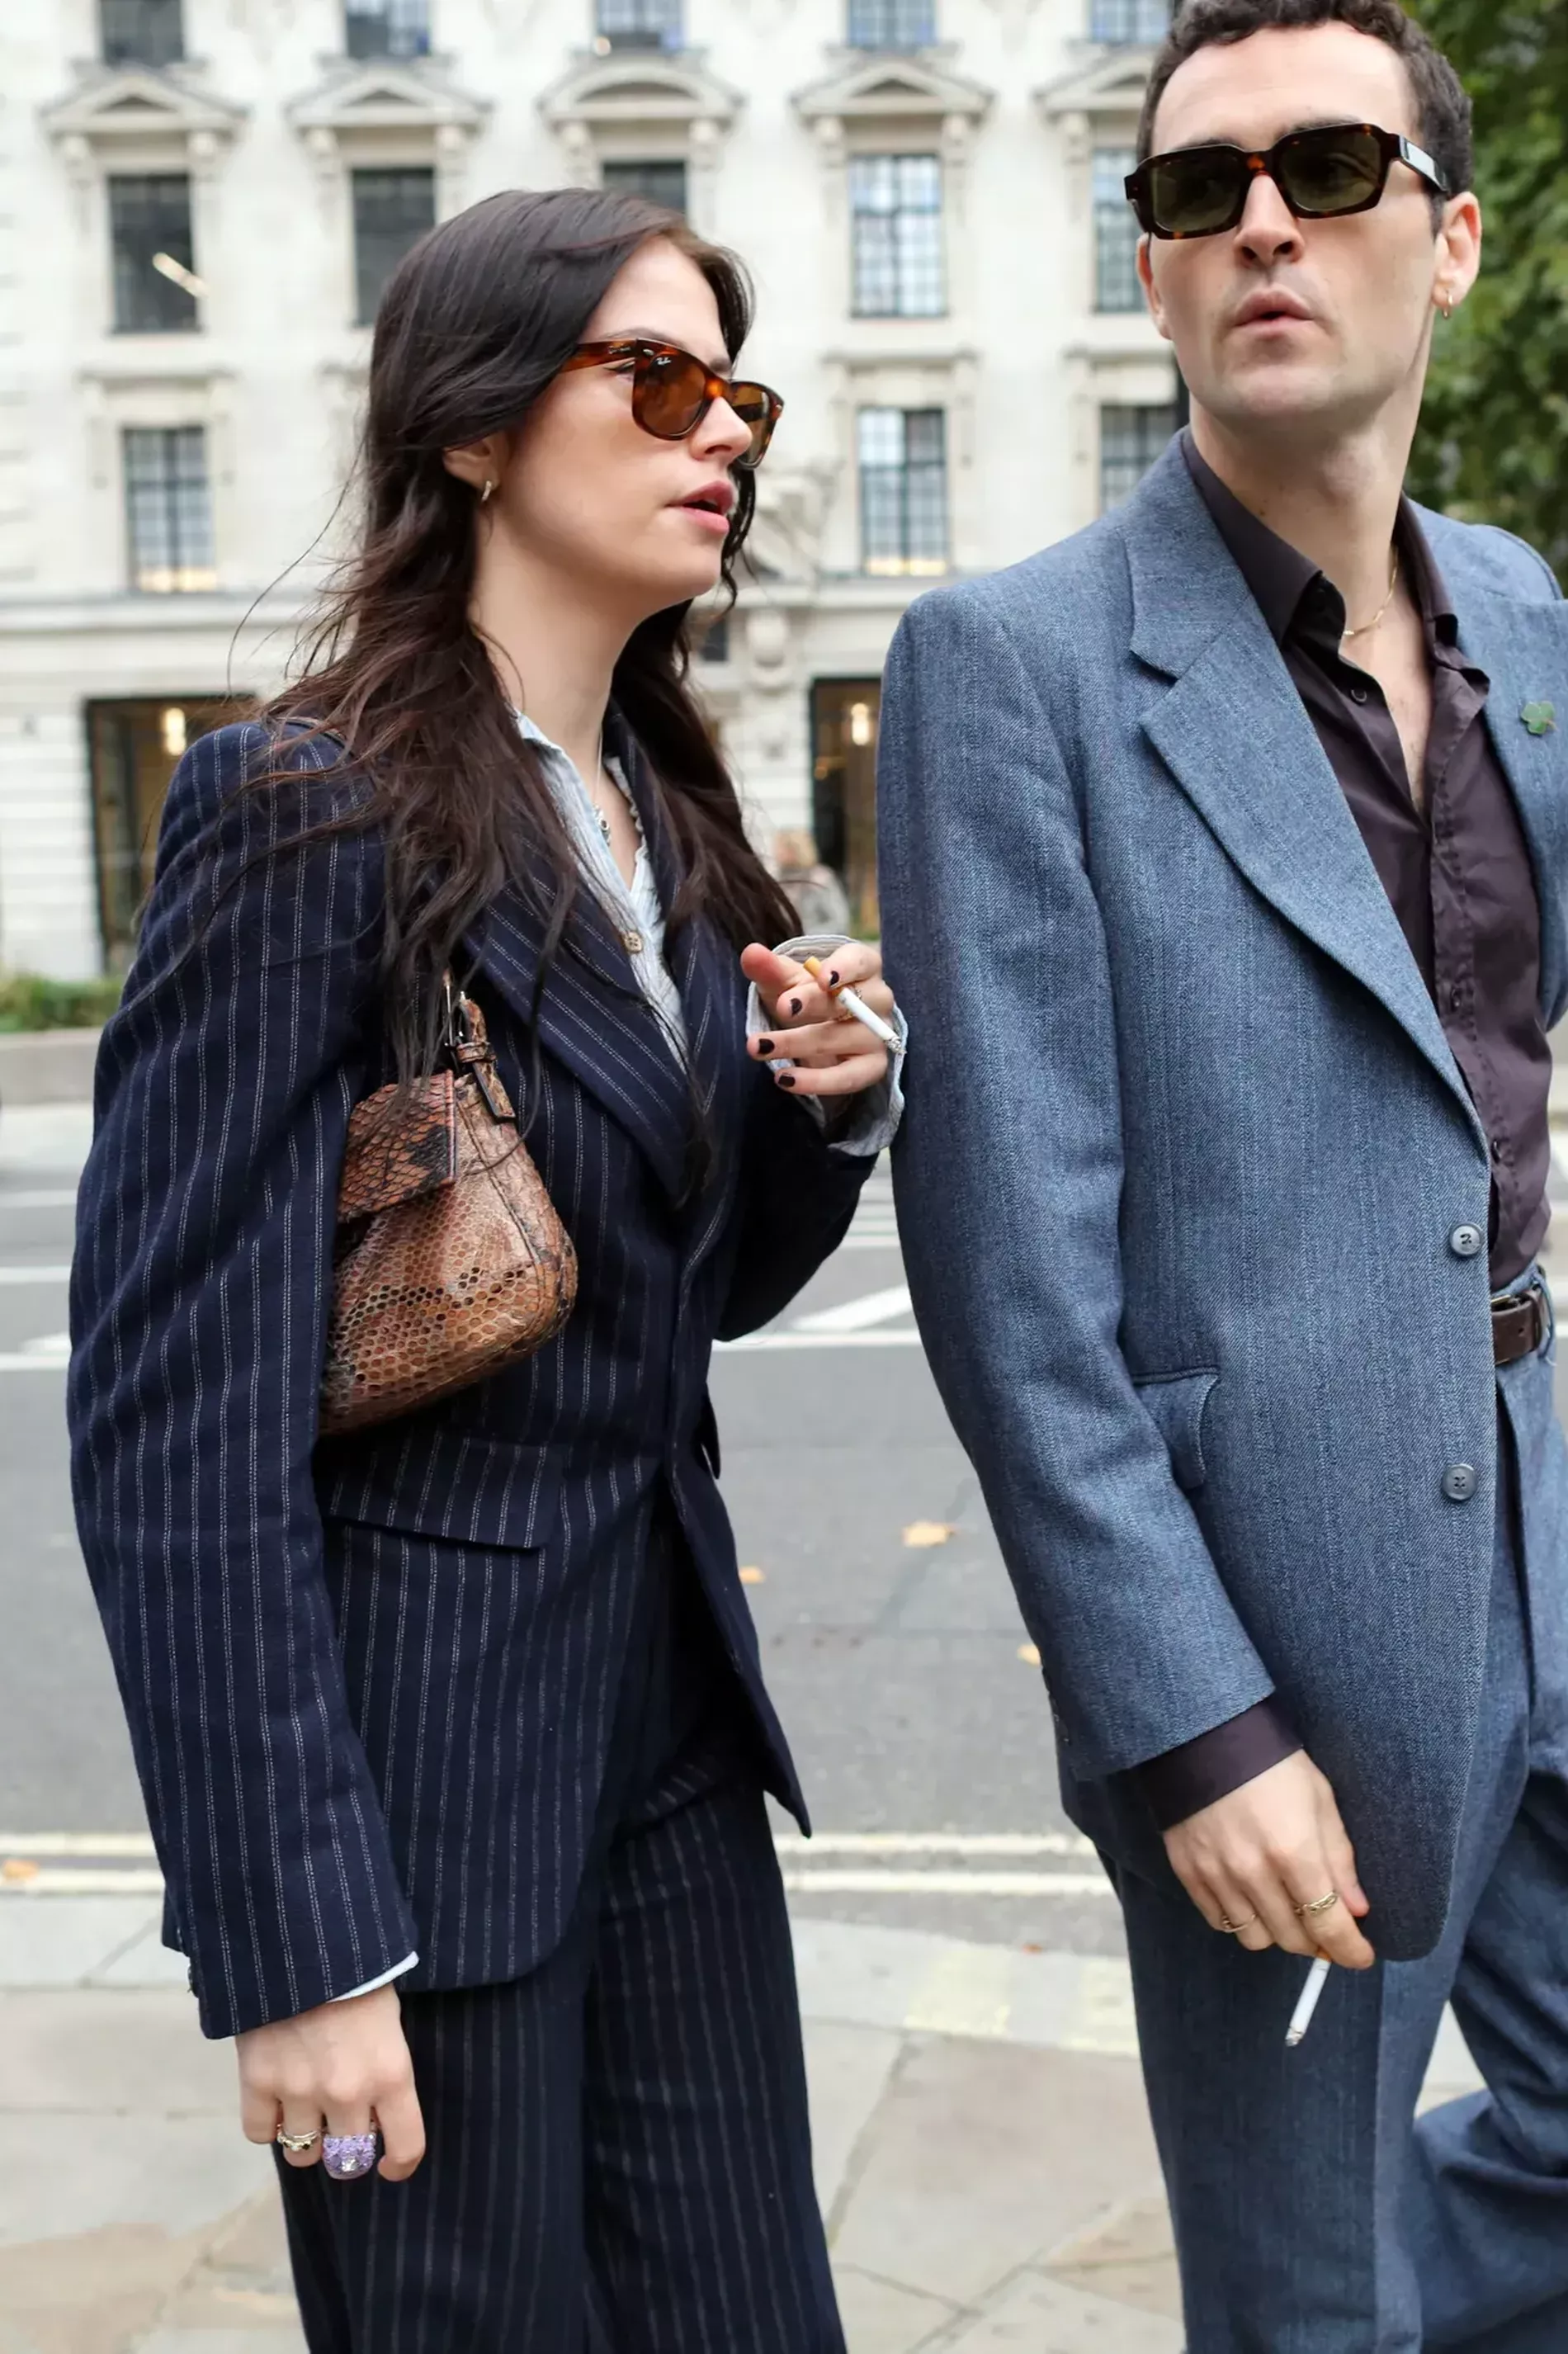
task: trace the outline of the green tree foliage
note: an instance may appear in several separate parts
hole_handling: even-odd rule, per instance
[[[1540,547],[1568,582],[1568,0],[1406,0],[1464,80],[1475,103],[1476,183],[1485,223],[1482,276],[1451,322],[1436,322],[1432,369],[1411,481],[1418,495],[1464,519],[1503,525]]]

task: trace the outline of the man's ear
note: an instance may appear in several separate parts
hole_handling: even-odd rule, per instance
[[[1449,312],[1465,299],[1478,274],[1482,239],[1482,218],[1478,198],[1469,191],[1446,201],[1437,236],[1437,264],[1434,292],[1438,307]]]
[[[1149,233],[1140,234],[1136,249],[1136,268],[1150,315],[1160,335],[1169,342],[1171,337],[1152,269],[1152,240]]]

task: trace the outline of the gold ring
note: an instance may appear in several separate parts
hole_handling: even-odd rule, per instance
[[[300,2134],[290,2134],[281,2125],[276,2131],[275,2139],[278,2145],[292,2155],[302,2154],[313,2147],[320,2137],[320,2127]]]
[[[1246,1926],[1251,1925],[1258,1920],[1259,1916],[1255,1913],[1238,1922],[1231,1920],[1228,1915],[1222,1914],[1220,1926],[1225,1934],[1237,1935]]]
[[[1333,1908],[1340,1902],[1339,1892],[1332,1890],[1325,1895],[1294,1908],[1298,1917],[1306,1918],[1318,1916]]]

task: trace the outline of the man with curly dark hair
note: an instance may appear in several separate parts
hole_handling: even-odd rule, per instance
[[[1393,0],[1192,0],[1154,64],[1129,189],[1148,300],[1192,392],[1192,421],[1119,512],[1007,573],[922,599],[901,625],[885,684],[881,825],[885,940],[930,1074],[966,1064],[961,1102],[914,1075],[895,1171],[913,1298],[947,1405],[976,1463],[1051,1693],[1066,1807],[1107,1859],[1127,1924],[1145,2074],[1174,2218],[1192,2354],[1563,2354],[1568,2348],[1568,1454],[1552,1412],[1552,1310],[1536,1263],[1548,1219],[1550,1028],[1568,1008],[1568,614],[1547,565],[1516,538],[1421,511],[1402,494],[1434,334],[1473,285],[1481,249],[1466,95],[1451,68]],[[1450,2000],[1488,2089],[1414,2119],[1425,2074]],[[1286,2034],[1314,1956],[1335,1964],[1299,2048]]]

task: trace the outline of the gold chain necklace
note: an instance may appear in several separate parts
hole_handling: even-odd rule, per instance
[[[1388,592],[1382,605],[1369,621],[1352,628],[1349,626],[1341,631],[1341,642],[1368,633],[1376,629],[1389,610],[1396,593],[1399,580],[1399,555],[1396,547],[1393,558]]]

